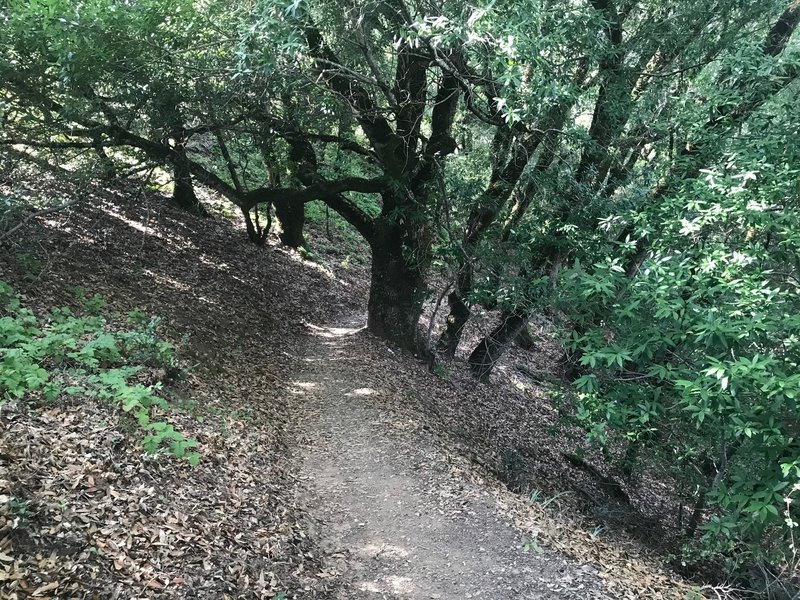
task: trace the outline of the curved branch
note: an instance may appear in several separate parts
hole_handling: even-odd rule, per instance
[[[21,145],[33,148],[65,149],[70,148],[77,148],[86,149],[96,147],[96,142],[70,141],[49,141],[31,140],[19,138],[0,139],[0,145]]]
[[[321,200],[345,192],[352,191],[364,193],[378,193],[384,191],[388,186],[387,181],[383,178],[368,179],[356,177],[349,177],[333,181],[319,180],[314,183],[303,188],[265,187],[256,189],[241,195],[239,205],[246,210],[252,208],[258,204],[262,203],[279,201],[298,202],[306,203],[315,200]]]
[[[318,28],[312,24],[308,24],[305,29],[306,41],[312,56],[316,61],[320,76],[333,91],[343,96],[350,104],[354,110],[359,123],[372,144],[380,154],[380,149],[386,146],[388,141],[396,137],[394,132],[386,119],[377,115],[376,107],[367,90],[354,80],[342,74],[340,69],[331,70],[330,65],[341,65],[341,62],[326,43]]]
[[[320,134],[303,132],[302,136],[325,143],[335,143],[342,149],[368,158],[374,161],[376,157],[372,151],[362,146],[356,142],[336,135]],[[278,136],[288,139],[293,135],[278,131]]]
[[[374,226],[374,219],[353,202],[342,194],[337,194],[332,196],[326,196],[320,200],[335,211],[341,216],[360,233],[368,243],[372,242],[375,233]]]

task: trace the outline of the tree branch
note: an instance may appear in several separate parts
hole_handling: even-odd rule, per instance
[[[0,235],[0,242],[11,236],[15,232],[25,225],[29,221],[37,217],[61,211],[66,209],[79,203],[82,200],[74,200],[58,206],[36,211],[28,215],[24,218],[16,225]]]
[[[341,65],[341,62],[327,45],[319,30],[312,23],[305,27],[305,37],[312,56],[315,58],[321,77],[331,89],[344,97],[355,111],[356,118],[381,159],[389,164],[394,163],[393,148],[391,141],[397,137],[386,119],[378,116],[375,104],[366,90],[357,82],[352,79],[342,75],[340,71],[330,69],[330,65]]]
[[[239,204],[243,209],[250,209],[261,203],[281,201],[306,203],[315,200],[321,200],[345,192],[352,191],[364,193],[380,193],[388,187],[387,182],[384,178],[367,179],[356,177],[349,177],[333,181],[319,180],[304,188],[266,187],[258,188],[242,195]]]
[[[34,148],[46,148],[55,149],[78,148],[84,149],[95,147],[96,143],[94,142],[68,141],[60,141],[62,142],[39,140],[31,140],[19,138],[12,138],[0,140],[0,145],[22,145]]]
[[[339,214],[358,231],[367,242],[370,244],[374,236],[374,220],[365,212],[352,201],[342,194],[337,194],[324,197],[320,200]]]

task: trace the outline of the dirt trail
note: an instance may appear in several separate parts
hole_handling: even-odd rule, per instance
[[[471,481],[452,464],[449,454],[410,412],[400,410],[383,401],[388,391],[370,386],[368,359],[359,340],[367,334],[352,328],[311,327],[303,352],[306,368],[295,376],[291,389],[297,416],[298,458],[310,499],[308,509],[318,528],[314,533],[326,553],[333,576],[340,577],[336,598],[472,599],[608,598],[590,568],[525,546],[526,540],[497,512],[495,493]]]

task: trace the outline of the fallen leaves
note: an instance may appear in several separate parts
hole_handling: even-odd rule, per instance
[[[126,416],[101,400],[75,396],[40,404],[28,398],[0,406],[0,598],[14,600],[25,598],[224,598],[319,597],[327,585],[314,575],[324,570],[305,530],[303,510],[296,505],[295,480],[285,455],[283,395],[292,357],[282,352],[281,337],[303,319],[288,315],[303,308],[298,289],[322,278],[282,253],[255,249],[226,221],[187,219],[166,209],[162,197],[145,193],[143,205],[128,202],[140,192],[136,190],[96,190],[94,200],[69,215],[69,231],[33,221],[20,231],[27,243],[37,243],[48,256],[47,269],[34,288],[18,271],[11,256],[0,256],[0,272],[26,295],[26,303],[41,314],[75,300],[68,291],[77,284],[107,299],[110,311],[126,312],[136,308],[160,315],[186,361],[182,380],[164,388],[173,407],[168,420],[199,442],[203,460],[195,468],[161,454],[145,455]],[[285,312],[279,317],[264,308],[285,301]],[[147,231],[128,226],[130,222],[145,222]],[[284,289],[283,281],[296,281],[296,289]],[[167,374],[153,372],[146,376],[161,380]]]
[[[3,491],[6,499],[0,508],[0,589],[6,589],[9,597],[43,597],[62,586],[67,594],[87,589],[114,590],[124,598],[156,591],[159,597],[218,597],[218,593],[233,592],[238,597],[260,598],[291,584],[298,569],[308,560],[307,540],[285,489],[280,471],[268,462],[267,444],[251,442],[260,437],[272,440],[274,433],[269,426],[260,431],[257,424],[227,421],[228,433],[224,443],[229,450],[224,461],[206,460],[194,469],[169,458],[145,456],[131,441],[122,452],[104,445],[95,424],[101,421],[112,427],[120,426],[112,408],[85,400],[82,404],[48,409],[46,416],[20,406],[3,409],[10,425],[1,433],[0,443],[18,457],[13,464],[3,464],[3,481],[15,483]],[[213,447],[217,433],[197,428],[197,434]]]
[[[586,579],[601,578],[612,598],[683,600],[688,597],[702,597],[698,589],[671,572],[655,553],[621,531],[596,535],[591,524],[576,505],[575,494],[549,493],[550,509],[512,492],[498,476],[508,462],[509,454],[503,454],[523,439],[534,447],[537,440],[543,456],[552,448],[557,455],[560,441],[546,438],[540,410],[530,397],[522,398],[503,384],[478,386],[468,376],[454,371],[447,380],[429,374],[418,362],[405,355],[389,355],[383,342],[365,334],[341,339],[343,356],[359,356],[358,364],[344,363],[335,377],[357,382],[356,389],[367,387],[374,391],[370,396],[382,413],[388,413],[390,426],[400,432],[420,431],[420,436],[439,435],[443,447],[455,449],[449,457],[448,471],[465,476],[492,493],[500,513],[506,515],[529,540],[532,555],[567,560],[560,579],[548,582],[553,592],[575,591]],[[559,484],[556,468],[561,463],[544,463],[538,467],[539,485]],[[446,489],[437,492],[446,497]]]
[[[167,207],[164,198],[136,188],[104,189],[97,187],[90,202],[49,225],[33,221],[18,232],[28,247],[40,246],[46,268],[32,286],[9,255],[0,256],[0,270],[42,311],[71,302],[69,288],[77,284],[106,298],[112,310],[140,309],[163,316],[176,341],[184,335],[188,378],[168,390],[180,430],[199,441],[203,460],[194,468],[166,457],[144,455],[117,411],[100,402],[84,399],[40,405],[6,403],[0,413],[0,598],[14,600],[25,598],[273,598],[286,591],[289,598],[323,597],[340,576],[337,569],[320,561],[294,493],[296,480],[286,455],[285,400],[299,358],[294,354],[297,335],[304,335],[303,322],[322,324],[343,307],[356,308],[363,300],[367,278],[358,270],[348,272],[348,282],[332,281],[290,253],[253,247],[227,221],[194,219]],[[496,470],[504,464],[505,452],[530,446],[537,451],[525,466],[541,483],[558,478],[547,452],[556,441],[529,431],[543,431],[558,415],[540,394],[513,392],[510,387],[533,389],[510,378],[508,386],[478,386],[456,368],[446,381],[428,374],[418,363],[365,336],[356,336],[354,351],[342,360],[356,360],[365,378],[353,386],[353,393],[398,410],[397,431],[442,435],[445,444]],[[506,512],[548,552],[556,550],[594,568],[619,598],[672,598],[683,595],[687,587],[634,546],[595,538],[580,520],[554,516],[509,493],[495,477],[454,453],[450,466],[495,492]],[[592,573],[565,573],[563,585],[571,585]],[[64,194],[84,193],[77,186]],[[41,177],[42,190],[52,185]]]

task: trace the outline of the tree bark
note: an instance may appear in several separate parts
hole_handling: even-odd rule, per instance
[[[116,166],[113,161],[106,152],[100,140],[96,140],[94,146],[95,154],[102,172],[105,179],[114,179],[117,175],[117,171]]]
[[[511,313],[504,316],[502,322],[476,346],[469,358],[469,364],[472,372],[480,381],[487,381],[494,365],[510,343],[514,341],[528,322],[528,316],[524,314]]]
[[[462,335],[464,328],[469,320],[471,313],[459,292],[455,291],[448,294],[448,303],[450,310],[446,320],[446,329],[439,338],[437,346],[439,350],[449,357],[454,357]],[[462,293],[467,293],[463,290],[469,290],[468,286],[458,286]]]
[[[419,327],[425,283],[423,274],[420,269],[410,265],[403,251],[402,234],[399,227],[384,223],[377,226],[372,246],[371,282],[368,306],[368,330],[375,335],[394,343],[403,349],[422,356],[428,356]]]
[[[280,223],[282,231],[279,236],[281,243],[291,248],[296,249],[306,246],[304,236],[305,212],[304,203],[296,202],[276,201],[274,203],[276,216]]]
[[[373,234],[368,238],[372,251],[371,285],[368,306],[368,328],[373,334],[388,340],[426,360],[431,357],[418,323],[426,291],[425,274],[431,260],[432,225],[425,208],[434,206],[438,185],[442,180],[445,157],[456,149],[450,133],[459,96],[456,84],[450,77],[444,76],[439,86],[434,103],[431,127],[432,134],[428,143],[421,149],[417,126],[424,111],[426,62],[405,55],[398,63],[395,91],[409,101],[399,110],[397,128],[405,134],[399,137],[400,144],[389,154],[386,148],[397,140],[397,136],[381,139],[378,131],[373,128],[374,144],[379,149],[385,172],[401,176],[408,187],[388,190],[382,194],[383,205],[381,214],[374,222]],[[392,163],[392,156],[403,156],[402,167]],[[401,48],[400,55],[411,51],[407,48]],[[367,126],[376,126],[374,121]]]
[[[184,145],[178,145],[174,150],[173,160],[174,188],[172,198],[173,202],[179,207],[187,211],[200,216],[207,217],[208,212],[196,196],[192,180],[191,169]]]

